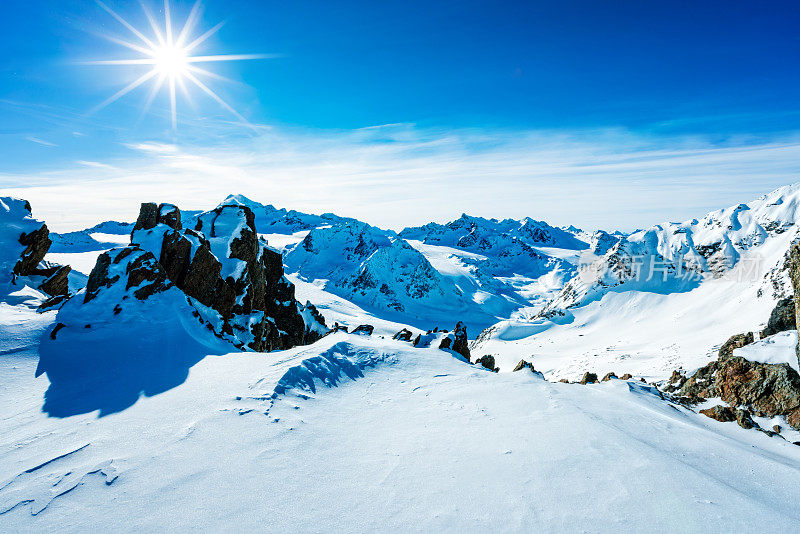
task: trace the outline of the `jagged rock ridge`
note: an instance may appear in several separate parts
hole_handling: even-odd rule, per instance
[[[284,349],[314,341],[327,331],[323,318],[310,303],[302,306],[295,298],[293,285],[284,277],[280,254],[269,249],[255,232],[253,212],[245,206],[225,205],[197,216],[195,229],[182,228],[180,211],[175,205],[144,203],[132,232],[130,245],[110,250],[100,255],[90,275],[83,298],[83,304],[89,304],[100,294],[113,286],[124,286],[124,294],[114,304],[114,315],[129,305],[129,297],[142,301],[175,288],[187,297],[196,319],[206,324],[210,331],[241,349],[261,351]]]

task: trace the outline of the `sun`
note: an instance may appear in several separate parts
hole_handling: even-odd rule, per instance
[[[178,90],[186,99],[191,101],[187,86],[192,86],[200,90],[245,124],[249,124],[247,120],[207,85],[202,79],[207,78],[222,80],[228,79],[197,65],[205,63],[273,58],[278,56],[274,54],[236,54],[194,55],[194,51],[223,26],[222,21],[198,36],[193,37],[202,9],[200,0],[194,4],[186,20],[178,32],[173,25],[169,0],[164,0],[164,23],[160,24],[145,4],[141,4],[150,26],[151,36],[146,35],[145,31],[136,28],[101,0],[96,0],[97,4],[129,31],[138,40],[131,42],[108,35],[103,36],[109,40],[137,53],[138,57],[84,62],[93,65],[142,65],[151,67],[146,72],[95,107],[92,112],[98,111],[139,87],[149,82],[151,87],[142,111],[142,117],[148,112],[154,99],[162,90],[168,92],[170,101],[172,129],[177,129],[177,106]]]
[[[185,75],[189,65],[187,61],[187,52],[182,48],[175,46],[163,46],[153,51],[154,53],[154,67],[162,75],[172,77],[181,77]]]

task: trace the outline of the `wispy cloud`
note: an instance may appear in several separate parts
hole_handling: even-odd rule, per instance
[[[54,143],[44,140],[32,135],[26,136],[26,140],[43,146],[50,147],[57,147],[58,145]]]
[[[0,175],[5,192],[29,198],[37,216],[47,219],[55,229],[87,226],[108,218],[134,220],[141,201],[172,201],[187,209],[211,208],[228,194],[240,192],[263,202],[311,212],[331,211],[360,218],[377,225],[395,228],[458,217],[462,212],[494,217],[532,216],[556,224],[630,229],[668,220],[679,220],[702,215],[707,211],[753,198],[800,177],[800,135],[788,135],[766,139],[738,138],[721,143],[697,136],[669,137],[644,135],[616,129],[577,131],[436,130],[399,124],[347,131],[316,131],[270,128],[253,137],[188,146],[150,142],[125,145],[133,152],[129,159],[80,164],[82,168],[29,175]]]

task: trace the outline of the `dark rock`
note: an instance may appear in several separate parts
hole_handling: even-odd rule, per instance
[[[758,426],[752,419],[751,415],[749,411],[745,409],[740,409],[736,411],[736,420],[739,425],[740,426],[745,429],[750,429]]]
[[[580,384],[584,385],[592,383],[596,383],[598,379],[597,374],[589,372],[585,372],[580,381]]]
[[[142,253],[133,259],[126,267],[127,280],[126,285],[126,289],[136,288],[133,293],[136,298],[140,300],[144,300],[156,293],[165,291],[172,285],[163,269],[154,256],[148,251],[142,251]]]
[[[512,371],[512,372],[516,372],[524,369],[527,368],[533,369],[533,365],[531,363],[524,360],[520,360],[517,365],[516,365]]]
[[[614,372],[610,372],[606,374],[602,379],[603,382],[608,381],[612,379],[616,379],[618,378],[615,374]]]
[[[773,430],[776,434],[780,434],[782,430],[782,427],[779,425],[775,425],[773,426]]]
[[[175,230],[182,230],[181,217],[181,213],[177,206],[170,204],[160,204],[158,208],[158,222],[166,225]]]
[[[453,340],[449,337],[443,337],[441,341],[438,348],[441,349],[451,349],[452,342]]]
[[[778,301],[769,318],[767,326],[761,333],[761,337],[767,337],[784,331],[797,329],[796,321],[794,296]]]
[[[452,346],[452,350],[460,354],[469,361],[471,357],[470,351],[468,347],[468,340],[466,327],[460,320],[456,325],[453,332],[454,334],[454,340]]]
[[[631,374],[629,373],[625,373],[619,378],[622,380],[629,380],[633,378]]]
[[[395,335],[391,338],[395,340],[406,341],[411,341],[411,338],[413,334],[412,332],[404,328],[403,329],[395,334]]]
[[[172,204],[143,203],[131,236],[131,246],[100,255],[89,277],[84,302],[90,302],[103,288],[110,287],[123,276],[126,290],[133,288],[133,297],[143,300],[174,285],[193,300],[188,301],[202,312],[194,316],[198,318],[209,308],[218,314],[220,320],[206,323],[209,329],[240,348],[261,351],[279,350],[316,341],[326,329],[323,316],[309,302],[304,306],[295,300],[294,287],[284,276],[281,255],[265,246],[256,233],[253,212],[245,206],[224,205],[198,216],[197,230],[182,228],[180,210]],[[109,276],[111,266],[124,262],[126,267],[124,273],[117,269]],[[227,273],[223,277],[223,264]]]
[[[55,295],[45,300],[37,309],[38,312],[43,312],[58,307],[68,300],[69,295]]]
[[[733,351],[738,348],[754,343],[754,336],[752,332],[747,333],[734,335],[725,342],[720,348],[718,353],[719,359],[724,359],[732,356]]]
[[[564,378],[563,378],[558,381],[561,383],[568,383],[566,384],[570,383],[568,379]]]
[[[478,359],[475,363],[480,365],[489,370],[497,373],[500,369],[495,367],[495,360],[494,356],[490,355],[485,355]]]
[[[334,332],[341,331],[342,331],[346,333],[348,332],[348,327],[345,325],[340,325],[337,321],[334,325],[333,330]]]
[[[120,278],[116,276],[110,279],[108,270],[111,264],[111,258],[108,252],[104,252],[99,255],[93,268],[88,277],[84,299],[84,303],[87,303],[93,299],[103,287],[109,287]]]
[[[47,253],[51,244],[49,237],[49,231],[46,225],[42,223],[42,226],[31,232],[22,234],[19,238],[19,243],[26,247],[23,251],[20,258],[14,267],[12,271],[15,275],[26,276],[40,274],[37,271],[39,265],[42,261]]]
[[[68,276],[71,271],[71,266],[58,266],[50,270],[53,271],[39,287],[39,289],[52,296],[64,296],[69,295]]]
[[[711,408],[700,410],[699,413],[716,420],[722,422],[731,422],[736,420],[736,415],[730,407],[717,405]]]
[[[787,262],[789,269],[789,273],[795,296],[800,295],[800,240],[796,240],[791,246],[787,254]],[[800,297],[795,300],[795,324],[800,326]]]
[[[353,334],[357,334],[371,336],[374,330],[374,326],[367,324],[363,324],[356,327],[352,332]]]
[[[136,222],[133,229],[133,233],[141,229],[153,229],[158,223],[158,206],[154,203],[142,203],[140,206],[140,211]]]
[[[58,331],[67,326],[64,323],[58,322],[53,329],[50,334],[50,339],[55,340],[57,336]]]

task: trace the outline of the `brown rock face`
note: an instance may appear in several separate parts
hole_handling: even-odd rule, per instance
[[[747,332],[749,333],[738,334],[731,337],[721,346],[718,352],[719,359],[724,359],[732,356],[733,351],[738,348],[754,343],[754,336],[752,332]]]
[[[629,373],[625,373],[619,378],[622,380],[628,380],[632,379],[632,375]]]
[[[280,350],[315,341],[325,329],[324,319],[312,305],[301,306],[295,298],[294,287],[284,276],[281,255],[267,248],[257,235],[252,211],[245,206],[225,205],[200,215],[195,230],[182,228],[180,209],[170,204],[143,203],[128,247],[100,255],[87,283],[85,302],[91,301],[105,287],[124,282],[126,289],[135,288],[134,297],[144,299],[174,285],[189,297],[200,315],[207,314],[209,308],[219,315],[218,319],[208,318],[218,336],[225,338],[239,347],[260,351]],[[128,261],[126,270],[109,269],[132,254],[137,255]]]
[[[606,374],[602,379],[603,382],[608,381],[612,379],[617,379],[618,377],[612,372],[610,372]]]
[[[589,372],[585,372],[580,381],[580,384],[587,385],[585,384],[596,383],[598,379],[597,374]]]
[[[722,422],[731,422],[736,420],[736,416],[731,408],[724,406],[719,406],[719,405],[711,408],[700,410],[699,413],[716,420]]]
[[[682,395],[698,400],[719,397],[732,406],[752,408],[756,413],[771,417],[783,414],[793,428],[800,429],[800,375],[787,364],[767,364],[749,361],[739,357],[730,357],[712,362],[700,369],[688,379],[680,391]]]
[[[524,360],[520,360],[517,365],[516,365],[512,371],[513,372],[521,371],[522,370],[526,368],[530,368],[533,369],[533,365],[531,363]]]

